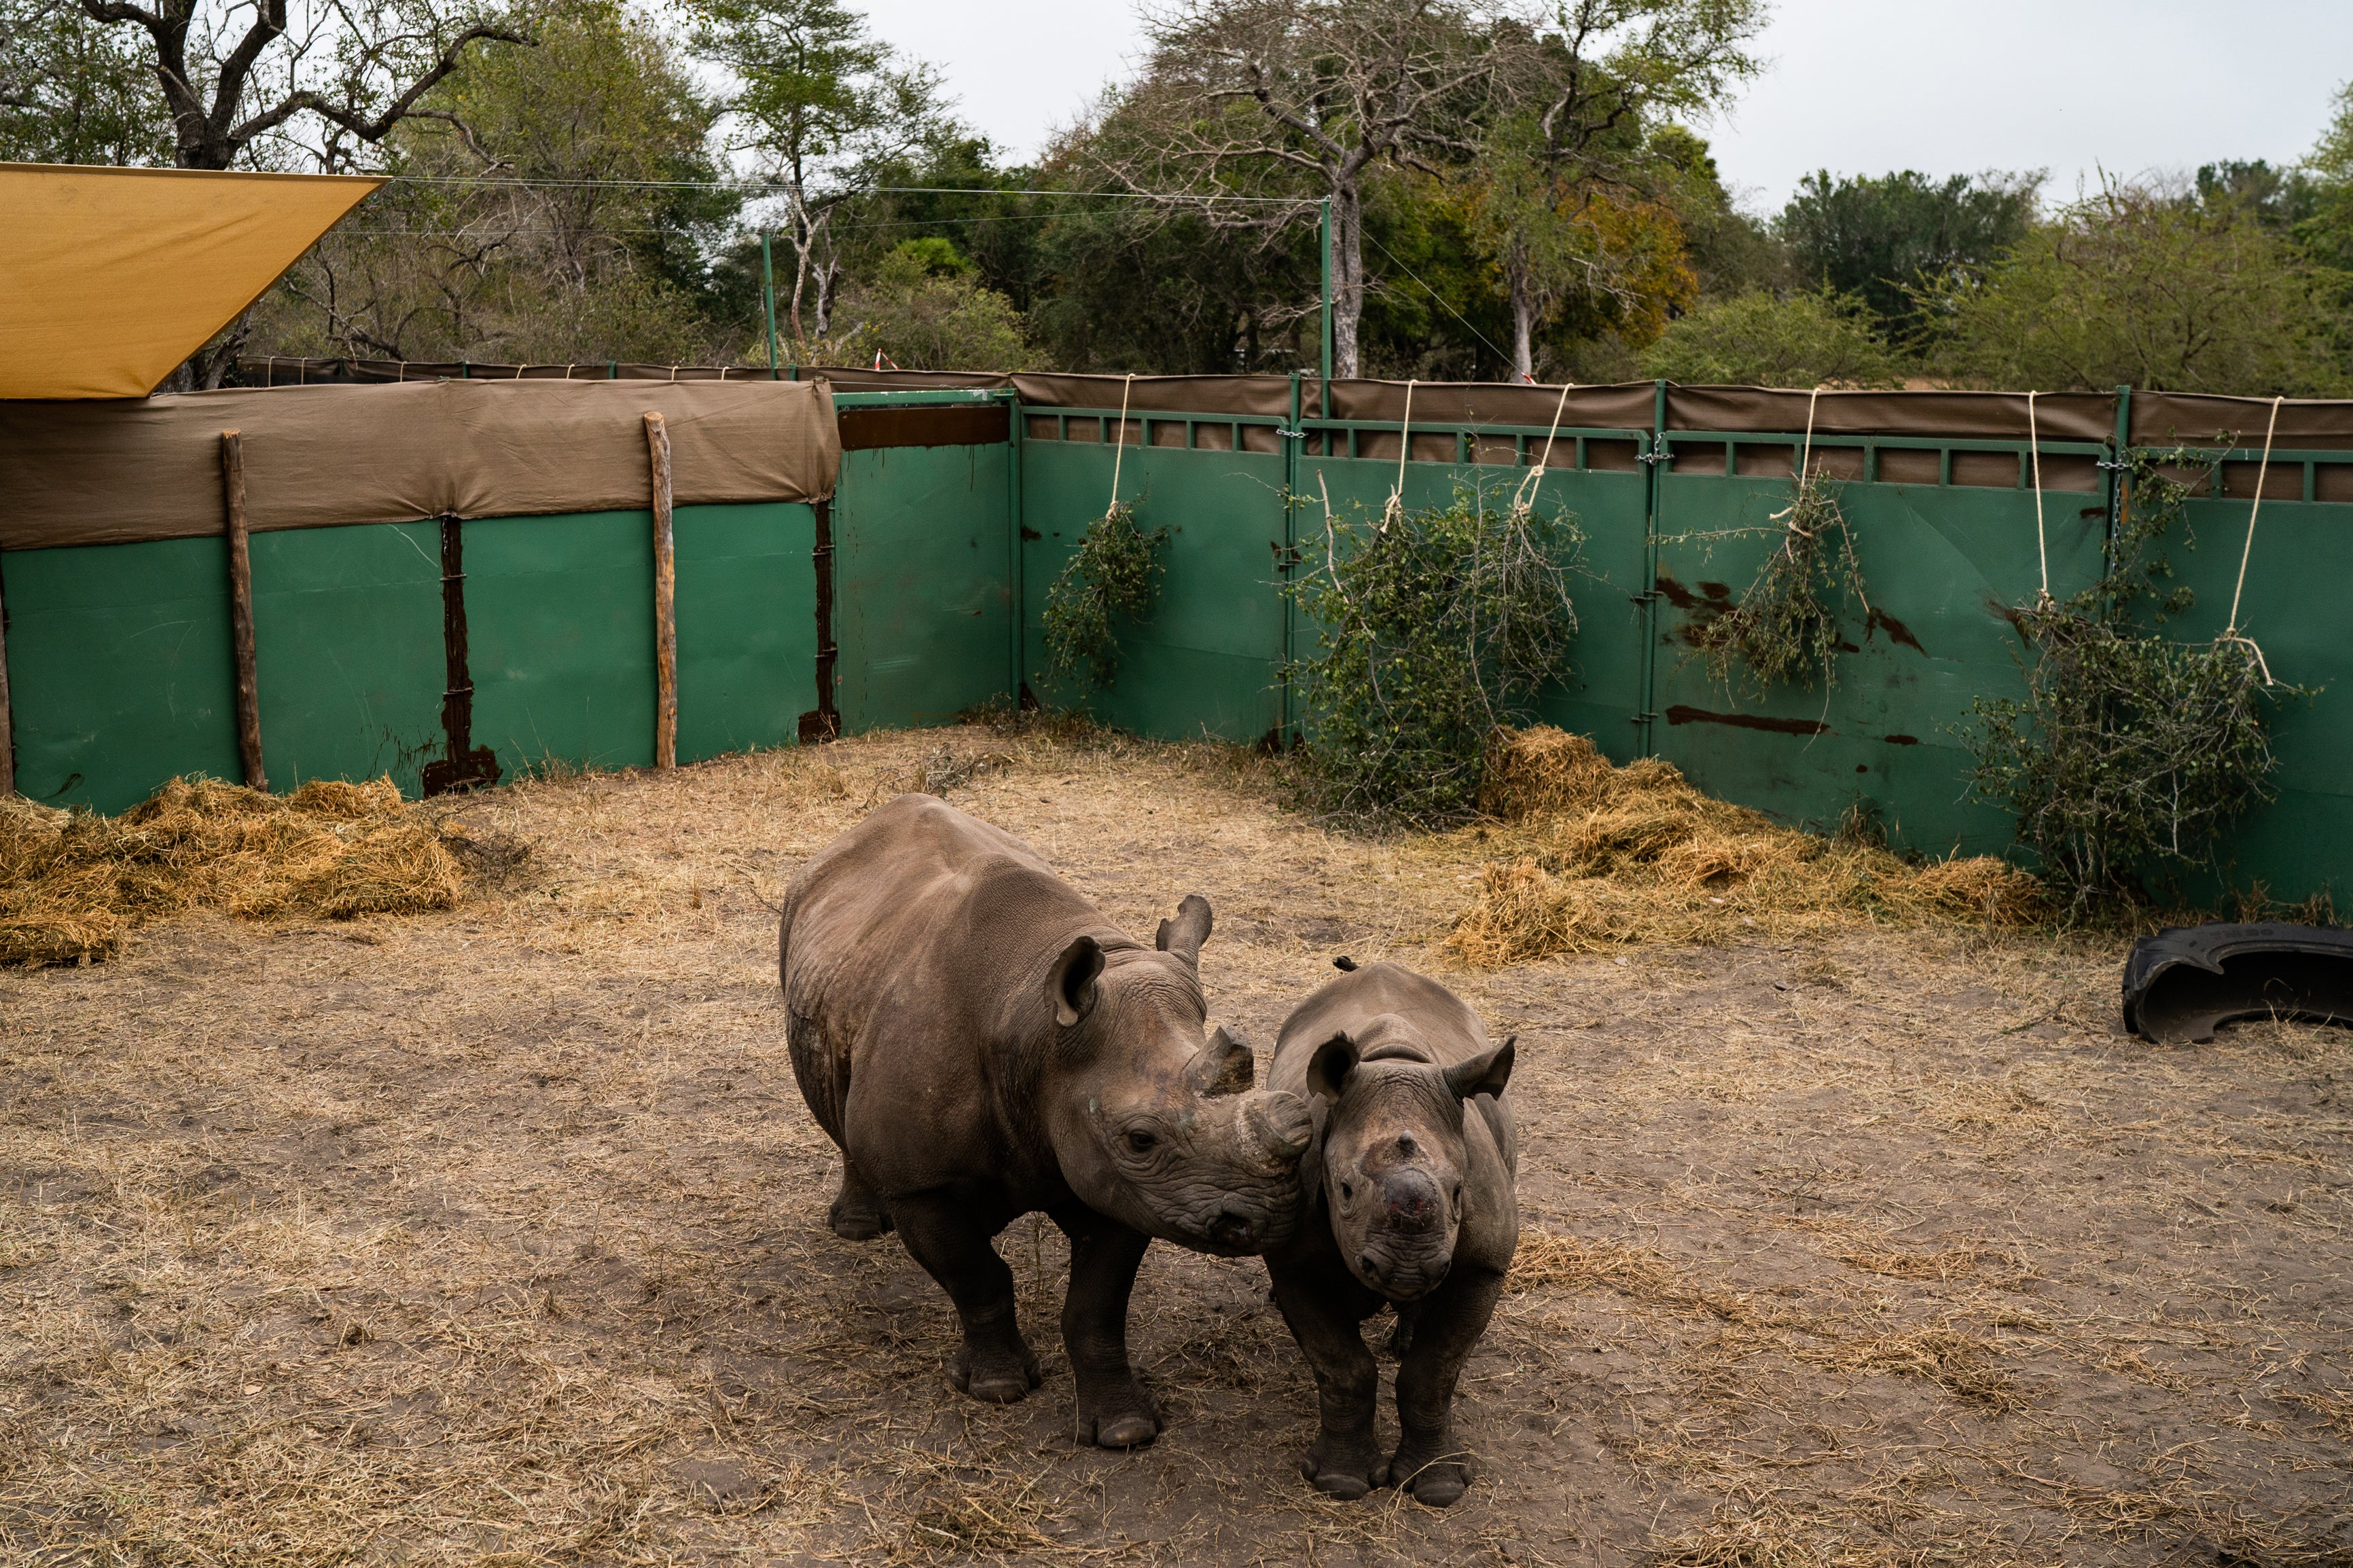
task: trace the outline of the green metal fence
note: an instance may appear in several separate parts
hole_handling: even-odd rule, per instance
[[[1977,700],[2021,690],[2024,650],[2009,614],[2045,585],[2063,597],[2098,578],[2111,526],[2115,444],[2042,441],[2039,496],[2024,441],[1813,435],[1813,460],[1840,479],[1872,605],[1829,685],[1727,692],[1693,656],[1692,633],[1738,597],[1769,544],[1805,434],[1680,430],[1641,429],[1415,423],[1400,480],[1401,423],[1314,417],[1294,394],[1287,417],[1025,406],[1008,390],[841,393],[845,460],[832,506],[687,507],[678,511],[681,759],[792,742],[814,710],[837,708],[845,729],[933,723],[1026,693],[1150,736],[1259,742],[1295,726],[1282,671],[1315,637],[1278,589],[1324,546],[1324,519],[1374,516],[1399,483],[1407,505],[1506,504],[1550,443],[1535,505],[1574,518],[1583,539],[1572,565],[1580,630],[1541,717],[1591,737],[1613,759],[1662,755],[1713,794],[1818,828],[1862,805],[1904,846],[1936,854],[2006,848],[2011,829],[2001,812],[1968,801],[1959,734]],[[120,809],[175,772],[236,775],[222,543],[189,541],[12,552],[2,562],[20,788],[37,798]],[[258,534],[253,545],[265,754],[273,784],[388,772],[410,792],[444,743],[446,605],[438,526],[427,522]],[[649,518],[623,510],[578,517],[478,520],[461,525],[475,743],[491,746],[505,773],[547,760],[608,767],[650,761],[653,706]],[[2353,450],[2274,454],[2240,616],[2282,679],[2318,690],[2278,712],[2279,800],[2251,814],[2230,847],[2231,878],[2287,898],[2353,885],[2353,728],[2337,716],[2353,689],[2353,645],[2338,632],[2340,585],[2353,579]],[[1166,580],[1153,613],[1118,629],[1121,673],[1107,690],[1049,668],[1040,617],[1050,585],[1111,499],[1113,468],[1143,528],[1169,530]],[[2228,619],[2260,452],[2222,455],[2173,560],[2198,606],[2168,628],[2186,639],[2213,636]]]

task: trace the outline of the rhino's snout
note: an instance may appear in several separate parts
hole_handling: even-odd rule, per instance
[[[1387,1227],[1403,1236],[1421,1236],[1441,1225],[1446,1217],[1444,1201],[1437,1184],[1423,1171],[1409,1168],[1387,1174],[1381,1184]]]
[[[1229,1208],[1220,1212],[1208,1227],[1210,1237],[1221,1247],[1240,1254],[1255,1250],[1260,1239],[1259,1226],[1249,1218]]]
[[[1430,1258],[1411,1257],[1401,1259],[1385,1257],[1377,1249],[1367,1248],[1356,1258],[1356,1272],[1365,1282],[1391,1298],[1409,1300],[1417,1299],[1438,1288],[1451,1270],[1451,1254]]]

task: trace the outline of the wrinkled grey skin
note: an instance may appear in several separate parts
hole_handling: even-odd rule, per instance
[[[1393,1481],[1423,1503],[1442,1508],[1459,1500],[1469,1483],[1469,1464],[1452,1438],[1451,1407],[1461,1367],[1487,1327],[1517,1243],[1516,1132],[1506,1087],[1514,1042],[1491,1047],[1475,1013],[1443,986],[1398,965],[1377,963],[1345,975],[1307,998],[1282,1026],[1269,1084],[1314,1098],[1318,1131],[1302,1171],[1302,1216],[1290,1240],[1266,1253],[1277,1301],[1316,1378],[1322,1426],[1302,1470],[1321,1490],[1350,1499]],[[1359,1325],[1386,1301],[1398,1310],[1399,1447],[1384,1461],[1376,1428],[1377,1373]]]
[[[1021,842],[925,795],[896,797],[803,865],[785,895],[779,960],[796,1078],[816,1119],[844,1152],[844,1180],[828,1218],[838,1235],[865,1240],[892,1228],[955,1303],[963,1337],[949,1373],[957,1388],[985,1402],[1019,1401],[1041,1378],[1016,1321],[1012,1278],[990,1240],[1018,1215],[1043,1210],[1070,1237],[1073,1262],[1061,1325],[1077,1386],[1076,1440],[1117,1448],[1148,1444],[1161,1429],[1157,1410],[1132,1374],[1125,1342],[1128,1294],[1150,1237],[1231,1257],[1285,1240],[1299,1210],[1299,1160],[1309,1138],[1309,1110],[1298,1095],[1251,1091],[1251,1054],[1223,1028],[1207,1040],[1197,952],[1212,927],[1208,901],[1188,896],[1149,949],[1121,932]]]

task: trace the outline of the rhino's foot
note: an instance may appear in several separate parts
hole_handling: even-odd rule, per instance
[[[1323,1432],[1307,1456],[1301,1462],[1302,1475],[1321,1491],[1346,1501],[1362,1498],[1380,1484],[1382,1466],[1369,1441],[1345,1441]]]
[[[894,1229],[893,1222],[881,1205],[871,1201],[856,1201],[845,1195],[835,1200],[828,1209],[828,1226],[840,1238],[855,1241],[869,1241]]]
[[[1106,1448],[1131,1449],[1150,1445],[1164,1428],[1154,1402],[1130,1377],[1124,1381],[1124,1386],[1095,1394],[1081,1394],[1074,1426],[1074,1441],[1082,1447],[1092,1445]]]
[[[1019,1342],[1011,1349],[995,1346],[976,1347],[968,1342],[958,1350],[949,1366],[949,1377],[955,1389],[983,1403],[1007,1404],[1018,1403],[1043,1382],[1036,1359]]]
[[[1401,1448],[1388,1466],[1387,1479],[1425,1506],[1441,1509],[1452,1506],[1465,1495],[1470,1480],[1469,1466],[1454,1456],[1420,1460]]]

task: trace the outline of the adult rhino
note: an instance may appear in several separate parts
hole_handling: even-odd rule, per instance
[[[1476,1013],[1440,984],[1386,962],[1358,968],[1342,959],[1346,973],[1305,999],[1282,1025],[1269,1082],[1314,1097],[1317,1134],[1303,1168],[1303,1215],[1289,1239],[1266,1253],[1277,1303],[1314,1372],[1319,1394],[1320,1432],[1302,1470],[1320,1490],[1357,1498],[1388,1481],[1430,1506],[1450,1506],[1464,1493],[1470,1470],[1452,1436],[1451,1408],[1461,1367],[1487,1328],[1517,1244],[1516,1131],[1507,1089],[1515,1042],[1491,1047]],[[1384,1461],[1376,1442],[1377,1373],[1359,1325],[1387,1302],[1397,1309],[1398,1448]]]
[[[1152,1237],[1229,1257],[1282,1242],[1299,1209],[1298,1163],[1310,1134],[1306,1102],[1293,1093],[1253,1092],[1250,1049],[1223,1027],[1207,1038],[1197,956],[1213,924],[1208,900],[1188,895],[1149,949],[1123,933],[1022,842],[926,795],[901,795],[806,862],[788,886],[781,921],[780,966],[795,1075],[816,1119],[844,1153],[842,1185],[828,1217],[837,1235],[866,1240],[892,1228],[955,1303],[963,1335],[949,1373],[956,1388],[984,1402],[1020,1401],[1041,1379],[1017,1323],[1013,1279],[990,1240],[1020,1214],[1043,1210],[1070,1238],[1072,1268],[1061,1324],[1077,1389],[1076,1441],[1125,1448],[1152,1442],[1161,1425],[1126,1356],[1126,1313],[1134,1274]]]

